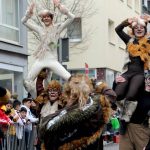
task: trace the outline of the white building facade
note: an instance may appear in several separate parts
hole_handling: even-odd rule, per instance
[[[24,77],[27,72],[27,37],[26,30],[23,26],[21,22],[21,19],[25,11],[26,5],[26,1],[14,0],[0,0],[0,86],[2,86],[7,88],[11,91],[12,95],[13,93],[17,93],[20,100],[24,97],[24,93],[23,80]]]

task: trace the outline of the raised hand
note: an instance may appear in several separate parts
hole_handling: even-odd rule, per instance
[[[28,8],[28,12],[31,17],[33,15],[33,11],[35,6],[35,3],[31,3],[31,4]]]
[[[150,20],[150,15],[149,15],[145,13],[144,14],[140,16],[140,18],[145,20],[145,22],[149,22]]]
[[[53,0],[54,5],[64,14],[67,14],[68,13],[68,9],[63,5],[60,3],[60,0]]]
[[[132,24],[133,22],[137,22],[138,19],[135,17],[131,18],[128,19],[129,24]]]
[[[60,0],[53,0],[54,5],[57,7],[61,6],[60,5]]]

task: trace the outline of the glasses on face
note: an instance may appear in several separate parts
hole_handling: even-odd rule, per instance
[[[144,28],[144,26],[142,26],[138,25],[140,26],[135,26],[134,29],[138,29],[143,30]]]
[[[53,89],[54,88],[48,90],[49,94],[51,92],[58,92],[58,89],[55,88]]]

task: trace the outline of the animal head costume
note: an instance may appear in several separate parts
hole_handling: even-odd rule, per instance
[[[103,130],[104,124],[109,121],[110,113],[110,104],[108,100],[104,95],[106,86],[103,84],[98,85],[97,90],[97,96],[96,94],[92,97],[90,96],[94,91],[93,85],[91,80],[85,75],[79,74],[74,74],[76,75],[72,75],[68,82],[65,84],[63,94],[64,98],[67,102],[66,106],[68,106],[60,110],[56,113],[52,115],[53,117],[50,116],[49,120],[47,120],[47,123],[42,126],[41,127],[41,131],[44,131],[43,135],[45,146],[47,150],[53,147],[60,150],[79,149],[89,149],[93,148],[94,143],[98,143],[98,140]],[[55,138],[53,138],[53,135],[55,135]]]
[[[61,94],[61,86],[59,82],[55,80],[54,80],[50,81],[50,82],[46,90],[45,90],[37,97],[35,101],[41,104],[42,103],[44,103],[48,100],[53,101],[58,100],[58,98]]]
[[[76,75],[72,75],[68,82],[65,84],[64,89],[64,94],[67,98],[68,100],[68,105],[72,105],[74,103],[78,103],[79,105],[79,107],[81,107],[85,105],[89,97],[89,95],[93,90],[93,86],[91,81],[86,75],[78,74],[74,74]]]

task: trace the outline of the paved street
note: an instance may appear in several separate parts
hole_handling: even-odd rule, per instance
[[[104,150],[119,150],[119,145],[117,144],[111,143],[113,144],[109,144],[104,146]]]

